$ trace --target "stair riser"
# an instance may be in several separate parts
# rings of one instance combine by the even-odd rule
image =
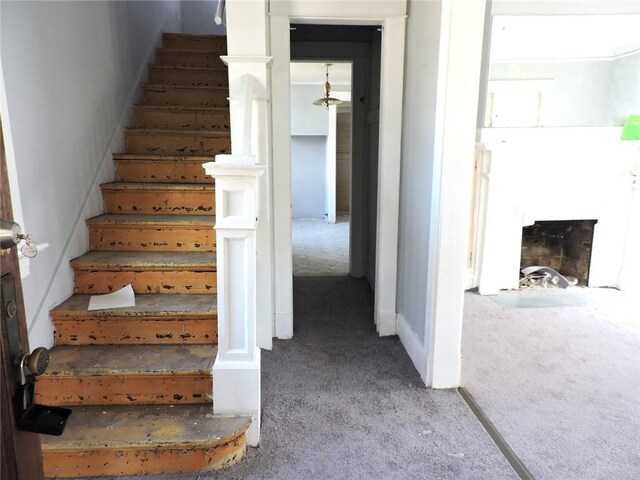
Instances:
[[[210,448],[200,447],[193,447],[188,449],[178,448],[162,448],[144,449],[138,448],[71,451],[61,451],[43,452],[44,475],[48,478],[71,478],[81,476],[109,476],[163,473],[196,472],[226,468],[242,460],[246,453],[246,437],[244,433],[235,439],[225,444]]]
[[[207,112],[205,111],[175,112],[138,108],[135,110],[136,122],[136,127],[141,128],[183,130],[193,130],[202,129],[216,131],[223,131],[228,132],[230,128],[229,112]]]
[[[181,89],[166,87],[161,90],[145,90],[144,94],[145,98],[145,103],[151,105],[193,106],[226,107],[229,105],[228,98],[229,94],[227,89],[216,90],[196,89]]]
[[[220,58],[221,53],[197,52],[174,52],[159,50],[157,56],[158,63],[162,65],[171,65],[191,67],[218,68],[225,68],[225,64]]]
[[[56,345],[142,344],[217,344],[217,319],[177,319],[173,320],[145,318],[145,319],[128,318],[126,319],[110,319],[106,320],[96,319],[54,321]]]
[[[214,193],[210,191],[142,190],[103,190],[103,197],[106,213],[171,214],[210,215],[214,212]]]
[[[217,277],[215,271],[101,271],[75,270],[75,293],[82,294],[99,294],[110,293],[131,283],[135,293],[142,294],[147,293],[170,294],[197,294],[216,293]]]
[[[215,231],[212,225],[208,227],[128,227],[108,225],[102,226],[89,225],[91,249],[96,250],[121,251],[187,251],[191,252],[200,251],[215,251]]]
[[[126,135],[127,153],[140,154],[187,155],[214,156],[218,154],[227,154],[231,152],[230,137],[208,137],[170,132],[155,132],[151,133],[145,132],[137,132],[127,131]]]
[[[186,375],[172,375],[168,373],[164,375],[138,375],[134,376],[118,375],[59,377],[41,376],[38,380],[35,399],[37,403],[54,406],[85,405],[123,405],[146,404],[190,404],[211,403],[212,390],[212,378],[210,374]]]
[[[226,37],[220,38],[209,38],[165,36],[163,38],[163,46],[167,48],[174,49],[197,50],[205,50],[219,52],[219,54],[226,54],[227,45],[226,44]]]
[[[228,74],[226,70],[217,70],[213,71],[203,70],[190,70],[160,69],[150,68],[149,73],[149,82],[155,84],[187,86],[214,87],[224,87],[228,86]]]
[[[187,157],[183,160],[177,161],[156,161],[116,160],[116,174],[118,181],[125,182],[145,182],[192,183],[212,184],[214,181],[212,177],[207,177],[202,166],[202,160],[192,162]]]

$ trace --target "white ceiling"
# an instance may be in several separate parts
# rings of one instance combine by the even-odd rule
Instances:
[[[325,63],[305,62],[291,62],[291,84],[323,85],[325,81],[326,70]],[[329,68],[329,80],[332,85],[351,85],[351,63],[333,63]]]
[[[613,57],[640,49],[640,15],[569,15],[565,16],[495,16],[493,19],[491,45],[491,60],[584,58],[594,58]]]

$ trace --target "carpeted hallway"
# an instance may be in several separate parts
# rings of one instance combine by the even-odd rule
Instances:
[[[366,281],[346,277],[328,276],[324,277],[297,277],[294,282],[295,334],[292,340],[275,342],[273,351],[263,351],[263,405],[262,446],[258,449],[250,449],[246,460],[228,470],[198,475],[138,477],[149,479],[328,479],[442,479],[446,480],[485,479],[517,479],[516,475],[456,391],[438,391],[425,388],[397,337],[379,338],[373,329],[373,295]]]

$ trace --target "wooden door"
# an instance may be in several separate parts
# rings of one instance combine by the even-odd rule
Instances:
[[[40,448],[40,440],[38,434],[21,431],[17,429],[13,405],[13,396],[17,387],[12,379],[16,379],[15,361],[10,354],[6,336],[6,327],[3,323],[0,329],[1,333],[0,344],[1,372],[0,387],[1,433],[0,437],[1,469],[1,480],[36,480],[43,479],[42,459]],[[18,266],[17,247],[5,250],[0,250],[0,276],[4,281],[13,278],[15,287],[15,302],[17,306],[17,310],[15,314],[18,318],[19,338],[23,351],[28,352],[28,341],[25,314]],[[13,219],[11,202],[2,131],[2,126],[0,123],[0,218],[7,220]],[[5,309],[5,297],[0,308]],[[3,314],[2,318],[4,323],[7,316]]]

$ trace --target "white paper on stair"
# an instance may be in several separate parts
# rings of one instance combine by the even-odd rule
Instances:
[[[88,310],[98,310],[115,308],[130,307],[135,306],[135,295],[131,284],[130,284],[112,293],[101,295],[91,295],[89,303]]]

